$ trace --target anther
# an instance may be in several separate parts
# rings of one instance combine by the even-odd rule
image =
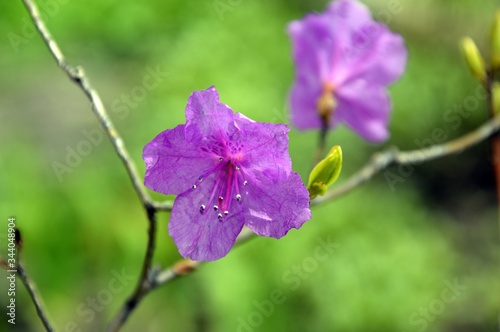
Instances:
[[[195,185],[193,185],[192,188],[195,189],[198,187]]]
[[[218,219],[221,220],[223,216],[222,215],[220,212],[218,215]]]
[[[221,196],[220,195],[218,199],[221,201],[223,200],[223,197]]]
[[[239,201],[241,200],[241,195],[239,194],[236,195],[236,200]]]
[[[198,181],[201,182],[203,181],[203,178],[201,177],[199,177]]]
[[[244,186],[245,184],[245,187],[248,183],[249,182],[245,180],[243,183]]]
[[[239,171],[240,169],[240,167],[238,166],[236,166],[236,171]]]
[[[201,212],[205,211],[206,207],[205,205],[201,205],[200,207],[200,211],[203,211]]]
[[[213,206],[214,211],[217,211],[218,210],[218,206],[216,205]]]
[[[227,211],[228,210],[224,211],[224,215],[226,215],[226,216],[230,213]]]
[[[222,162],[223,160],[223,158],[221,156],[219,159],[219,162]]]

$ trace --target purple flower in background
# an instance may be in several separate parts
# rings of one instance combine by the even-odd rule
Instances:
[[[402,37],[392,32],[383,24],[373,21],[369,10],[362,4],[353,0],[339,0],[331,3],[323,14],[308,14],[303,20],[293,22],[287,27],[293,43],[293,56],[296,68],[295,81],[290,94],[291,120],[297,128],[302,130],[320,128],[326,123],[330,129],[342,122],[368,141],[378,142],[387,139],[388,135],[387,129],[391,107],[390,97],[385,87],[400,77],[406,67],[407,53]]]
[[[177,194],[170,217],[169,230],[182,256],[206,261],[219,259],[227,254],[244,224],[259,235],[280,238],[292,228],[300,228],[303,223],[310,219],[309,195],[298,174],[292,171],[288,147],[288,127],[280,124],[258,123],[238,113],[234,113],[228,106],[220,102],[218,93],[213,86],[206,90],[192,92],[185,111],[186,124],[164,131],[144,147],[143,155],[146,165],[145,185],[152,190],[166,194]]]

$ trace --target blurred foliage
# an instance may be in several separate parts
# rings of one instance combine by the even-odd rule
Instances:
[[[461,154],[414,167],[388,169],[405,179],[391,187],[382,174],[354,192],[326,206],[314,208],[312,220],[279,241],[262,237],[232,251],[225,259],[203,266],[199,272],[156,291],[147,297],[125,326],[124,331],[466,331],[488,331],[496,329],[498,313],[498,232],[494,185],[487,142]],[[58,331],[71,331],[72,321],[82,331],[101,331],[133,289],[145,250],[147,222],[122,166],[105,137],[67,173],[58,178],[52,163],[65,163],[68,155],[99,128],[82,93],[60,71],[32,27],[21,1],[1,1],[0,78],[0,216],[5,222],[0,230],[0,253],[6,254],[7,217],[15,216],[24,236],[24,260]],[[184,122],[183,110],[190,92],[216,85],[223,102],[257,121],[287,122],[286,96],[294,74],[285,24],[311,10],[323,10],[326,1],[158,1],[83,1],[38,0],[50,28],[70,63],[82,65],[101,95],[141,172],[145,171],[141,156],[142,147],[159,132]],[[433,131],[439,127],[450,140],[476,127],[487,118],[483,100],[463,112],[467,97],[478,98],[477,85],[467,70],[457,46],[461,36],[470,35],[485,55],[496,1],[400,0],[397,14],[387,14],[393,0],[366,0],[375,15],[404,36],[411,56],[405,76],[391,88],[394,106],[390,140],[382,146],[368,145],[343,127],[328,135],[328,146],[342,145],[344,160],[339,184],[364,164],[375,150],[394,145],[406,150],[435,142]],[[295,170],[307,179],[317,132],[290,132],[290,147]],[[3,317],[0,324],[1,331],[40,331],[42,327],[22,285],[18,282],[17,325],[10,326]],[[166,230],[169,215],[161,213],[155,262],[165,267],[180,258]],[[150,71],[158,68],[167,74],[157,86],[127,106],[122,96],[136,93]],[[466,287],[454,300],[439,306],[443,291],[454,281]],[[333,241],[336,245],[325,260],[315,257],[320,241]],[[123,288],[110,294],[110,282],[123,271],[135,280],[123,279]],[[89,313],[88,298],[97,297],[102,305]],[[222,14],[214,5],[221,3],[231,8]],[[0,305],[5,308],[8,296],[1,294]],[[4,293],[6,278],[1,277],[0,288]],[[421,310],[431,310],[427,317]]]

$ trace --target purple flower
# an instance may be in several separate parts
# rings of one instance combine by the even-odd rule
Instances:
[[[288,127],[280,124],[258,123],[239,113],[235,113],[226,105],[220,102],[218,93],[213,86],[206,90],[192,92],[185,111],[186,124],[164,131],[144,147],[143,155],[146,165],[145,185],[152,190],[166,194],[177,194],[173,207],[168,228],[182,256],[197,260],[215,260],[225,256],[233,245],[244,224],[259,235],[280,238],[292,228],[300,228],[303,223],[310,219],[309,195],[298,174],[292,171],[288,147]]]
[[[289,97],[292,121],[297,128],[303,130],[321,128],[324,121],[331,129],[341,122],[369,141],[378,142],[388,139],[387,129],[391,107],[390,97],[385,87],[395,81],[403,72],[406,66],[407,52],[402,37],[390,31],[385,25],[372,20],[369,10],[362,4],[353,0],[339,0],[331,3],[323,14],[308,14],[304,19],[292,22],[288,28],[293,44],[293,55],[296,67],[295,81]]]

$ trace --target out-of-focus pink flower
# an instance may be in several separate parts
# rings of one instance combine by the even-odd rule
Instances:
[[[383,24],[374,21],[365,5],[353,0],[339,0],[331,3],[323,14],[313,13],[300,20],[294,21],[287,27],[293,43],[293,56],[295,63],[295,80],[289,96],[292,122],[300,130],[321,128],[325,124],[332,128],[342,122],[368,141],[379,142],[388,138],[387,127],[392,106],[386,87],[400,77],[406,67],[407,51],[402,37],[392,32]]]

